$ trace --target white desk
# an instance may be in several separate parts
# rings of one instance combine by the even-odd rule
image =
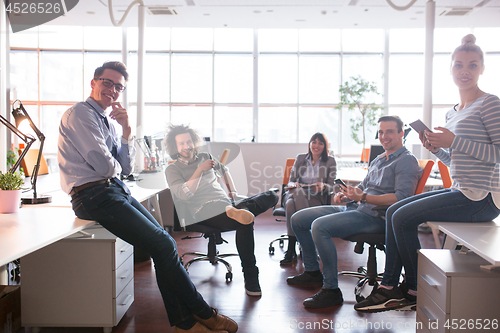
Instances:
[[[68,236],[83,229],[87,226],[95,224],[95,221],[82,220],[76,217],[71,208],[51,207],[24,206],[16,214],[0,214],[0,266],[5,265],[12,261]]]
[[[47,204],[29,205],[24,205],[20,208],[18,213],[8,214],[0,214],[0,284],[6,284],[8,278],[7,269],[2,267],[12,261],[82,230],[96,222],[78,219],[71,208],[70,197],[59,188],[59,174],[50,174],[39,177],[37,189],[39,194],[48,194],[52,196],[52,202]],[[162,218],[158,202],[156,198],[159,193],[167,189],[166,182],[162,172],[152,174],[140,174],[139,179],[145,180],[136,182],[126,182],[130,189],[133,196],[140,202],[144,204],[148,199],[155,198],[151,202],[154,211],[152,213],[161,224]],[[149,184],[149,188],[142,187],[142,184]]]
[[[484,259],[491,263],[491,266],[483,266],[486,268],[500,267],[500,251],[498,248],[500,244],[500,220],[498,219],[495,221],[476,223],[442,222],[428,222],[435,234],[438,230],[442,231],[447,237],[443,248],[454,249],[458,243],[463,245]],[[436,244],[439,249],[439,244]]]

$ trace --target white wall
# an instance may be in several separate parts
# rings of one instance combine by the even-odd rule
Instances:
[[[232,176],[239,194],[249,196],[254,195],[267,190],[273,187],[281,188],[284,169],[287,158],[295,158],[298,153],[307,153],[307,144],[305,143],[233,143],[210,142],[210,151],[215,158],[219,158],[223,150],[227,148],[230,149],[229,159],[227,165],[230,170]]]

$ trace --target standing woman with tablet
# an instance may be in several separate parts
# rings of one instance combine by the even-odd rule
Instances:
[[[386,262],[384,274],[381,284],[368,298],[355,305],[355,310],[372,312],[415,307],[417,284],[417,251],[420,247],[417,231],[418,225],[426,221],[475,222],[491,221],[500,214],[500,101],[497,96],[483,92],[478,86],[479,77],[485,71],[483,51],[475,43],[475,36],[470,34],[462,38],[462,44],[452,53],[451,75],[459,90],[460,100],[446,115],[446,125],[442,127],[435,127],[435,132],[426,131],[418,133],[423,146],[431,152],[445,164],[449,166],[453,184],[450,189],[428,192],[399,201],[390,207],[386,214]],[[403,266],[405,270],[406,285],[398,285]]]

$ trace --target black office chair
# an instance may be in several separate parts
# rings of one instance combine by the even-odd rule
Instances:
[[[365,298],[360,294],[367,283],[371,286],[376,285],[382,278],[383,273],[377,273],[377,264],[376,251],[377,249],[385,252],[385,234],[364,234],[356,234],[342,239],[357,243],[356,244],[354,250],[355,253],[362,254],[364,250],[365,243],[369,245],[367,265],[358,267],[357,272],[351,271],[343,271],[338,273],[338,275],[357,277],[359,280],[355,287],[355,292],[356,301],[359,302]]]
[[[240,256],[235,253],[220,254],[215,246],[228,242],[222,238],[222,237],[219,229],[197,223],[192,224],[192,219],[190,215],[182,202],[174,198],[174,231],[185,231],[202,233],[198,236],[184,236],[181,240],[205,237],[204,238],[208,239],[208,246],[207,253],[195,252],[187,252],[182,254],[180,258],[181,262],[187,271],[194,262],[201,261],[208,261],[213,265],[214,265],[220,262],[226,266],[227,271],[225,277],[226,281],[232,281],[233,276],[231,264],[224,259],[224,258],[232,256]],[[184,256],[194,256],[194,258],[184,263]],[[179,218],[178,211],[180,211],[180,216]]]

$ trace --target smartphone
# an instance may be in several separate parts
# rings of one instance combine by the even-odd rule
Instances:
[[[336,179],[335,178],[334,183],[342,186],[346,188],[347,188],[347,185],[340,179]]]

